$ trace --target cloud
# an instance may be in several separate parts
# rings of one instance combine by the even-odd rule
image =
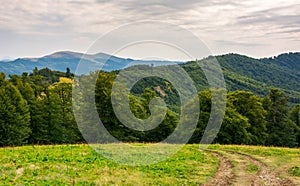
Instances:
[[[292,4],[294,5],[283,6],[272,8],[268,8],[263,10],[250,12],[246,15],[241,16],[237,17],[237,23],[235,24],[242,25],[250,25],[265,26],[267,30],[268,28],[272,28],[271,32],[279,34],[284,33],[299,32],[300,22],[300,15],[299,11],[300,7],[300,4]]]
[[[254,55],[258,47],[262,47],[260,43],[265,43],[276,46],[284,43],[276,41],[285,38],[289,41],[295,41],[300,35],[300,15],[299,11],[300,7],[299,1],[295,0],[286,1],[282,0],[265,1],[255,0],[247,0],[243,1],[231,0],[154,0],[150,1],[130,0],[43,0],[39,1],[23,0],[12,0],[4,3],[0,6],[0,29],[9,31],[16,34],[10,34],[7,32],[0,37],[7,37],[24,38],[29,41],[31,37],[38,37],[45,41],[53,41],[53,38],[70,43],[69,48],[75,47],[80,48],[93,42],[96,38],[109,31],[116,28],[121,25],[142,20],[156,20],[163,21],[180,26],[189,30],[196,34],[200,39],[209,44],[214,42],[211,46],[213,51],[217,53],[221,50],[226,51],[238,50],[249,51],[248,53]],[[296,48],[300,46],[295,44],[292,46],[285,46]],[[44,44],[45,51],[48,44]]]
[[[215,40],[214,43],[215,41],[218,45],[227,46],[238,46],[249,47],[264,46],[267,44],[261,43],[251,43],[247,42],[249,43],[241,42],[232,41],[222,40]]]

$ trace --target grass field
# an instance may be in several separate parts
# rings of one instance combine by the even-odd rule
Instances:
[[[300,149],[294,149],[265,147],[243,146],[232,146],[212,145],[208,147],[209,151],[198,151],[199,145],[187,145],[176,154],[166,160],[153,165],[143,166],[133,166],[121,165],[113,161],[107,159],[97,153],[89,145],[58,145],[54,146],[31,146],[0,148],[0,185],[199,185],[203,183],[209,182],[214,179],[214,175],[218,169],[220,160],[211,151],[216,152],[226,158],[232,163],[234,167],[232,171],[235,177],[232,181],[233,185],[245,176],[256,175],[262,168],[266,168],[282,178],[287,178],[297,185],[300,184]],[[265,164],[267,167],[262,167],[254,161],[250,160],[235,152],[245,154],[252,158]],[[172,145],[165,145],[164,148],[172,148]],[[252,177],[248,177],[250,181]]]

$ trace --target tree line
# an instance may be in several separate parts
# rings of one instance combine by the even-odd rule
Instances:
[[[34,69],[32,73],[24,73],[20,75],[10,75],[8,79],[4,73],[0,73],[0,146],[13,146],[31,144],[52,144],[75,143],[85,143],[75,119],[72,104],[72,86],[76,86],[73,81],[74,76],[68,68],[66,72],[59,72],[48,69]],[[290,110],[287,97],[279,89],[271,88],[268,96],[260,97],[251,92],[241,90],[229,92],[227,96],[226,109],[223,123],[214,143],[227,144],[240,144],[297,147],[300,143],[300,104],[296,105]],[[111,101],[111,90],[118,71],[108,72],[99,71],[95,89],[95,100],[97,111],[106,130],[117,139],[126,142],[160,142],[170,135],[175,129],[180,119],[180,113],[172,103],[167,101],[169,108],[162,123],[154,129],[147,131],[141,131],[131,130],[119,121],[115,115]],[[145,119],[151,115],[148,105],[153,98],[158,97],[165,99],[169,96],[175,99],[173,94],[162,95],[155,87],[159,85],[147,86],[143,85],[143,90],[136,88],[129,96],[131,112],[138,118]],[[220,90],[205,90],[198,93],[200,108],[201,110],[196,128],[188,143],[199,143],[204,132],[211,113],[211,99],[212,91],[222,91]],[[82,76],[81,78],[89,81],[89,76]],[[90,128],[91,131],[97,131],[97,128]],[[170,83],[165,80],[165,87]]]

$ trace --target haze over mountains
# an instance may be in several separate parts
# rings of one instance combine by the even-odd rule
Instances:
[[[276,87],[284,91],[289,98],[291,102],[300,103],[300,88],[299,84],[300,80],[300,53],[286,53],[278,56],[270,58],[256,59],[242,55],[236,54],[229,54],[217,56],[216,57],[222,67],[226,82],[226,85],[229,91],[236,90],[244,90],[251,91],[259,95],[267,95],[270,87]],[[39,58],[20,58],[13,61],[0,62],[0,71],[8,74],[16,74],[20,75],[24,72],[31,72],[36,66],[38,69],[47,68],[64,72],[68,66],[74,73],[81,59],[82,60],[91,67],[84,70],[88,73],[90,68],[99,69],[99,67],[103,65],[106,60],[108,60],[102,69],[108,71],[122,69],[129,66],[137,64],[152,64],[155,66],[175,64],[181,64],[195,82],[199,89],[205,88],[205,77],[198,65],[193,62],[188,62],[184,63],[177,61],[149,61],[129,59],[122,58],[102,53],[99,53],[91,55],[83,55],[82,53],[68,52],[59,52]]]
[[[11,74],[15,74],[19,75],[25,72],[31,72],[36,67],[39,69],[45,68],[49,68],[53,70],[61,71],[65,71],[68,66],[74,73],[78,65],[81,60],[86,64],[87,69],[81,69],[81,72],[85,73],[90,71],[90,69],[99,69],[101,66],[103,70],[107,71],[118,70],[136,64],[152,64],[155,66],[170,64],[179,63],[183,62],[151,60],[137,60],[126,58],[121,58],[103,53],[91,54],[86,54],[67,51],[60,51],[62,52],[57,52],[50,55],[45,56],[38,58],[19,58],[15,60],[11,61],[7,61],[7,60],[0,62],[0,71],[4,72],[8,75]]]

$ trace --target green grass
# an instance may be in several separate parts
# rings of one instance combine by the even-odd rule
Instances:
[[[252,164],[247,164],[247,172],[250,174],[256,173],[259,169],[260,168],[256,165]]]
[[[274,169],[281,168],[279,167],[286,166],[295,166],[300,164],[300,149],[298,148],[287,148],[273,147],[255,146],[251,146],[225,145],[213,145],[208,148],[212,149],[223,150],[228,150],[235,151],[250,155],[255,158],[266,164],[270,167]]]
[[[295,176],[300,176],[300,168],[297,166],[293,166],[295,167],[290,168],[288,171],[290,175]]]
[[[175,155],[159,163],[146,166],[133,166],[121,165],[113,161],[107,159],[97,153],[89,145],[58,145],[56,146],[29,146],[10,148],[4,148],[0,149],[0,185],[79,185],[198,185],[205,182],[217,170],[218,160],[213,156],[208,153],[198,150],[198,145],[187,145]],[[164,145],[164,148],[171,148],[172,145]]]
[[[126,152],[124,148],[117,144],[104,144],[106,145],[96,146],[97,150],[101,155],[93,150],[89,145],[77,145],[31,146],[0,148],[0,185],[199,185],[209,180],[213,175],[217,169],[219,160],[208,152],[198,150],[199,145],[187,145],[182,149],[172,156],[163,161],[151,165],[141,166],[131,166],[118,163],[108,158],[116,156],[121,150],[123,158],[126,163],[128,159],[147,159],[152,160],[150,157],[164,155],[168,150],[146,154],[142,153],[138,150],[152,144],[129,144],[135,150],[130,153]],[[249,155],[266,164],[271,170],[279,173],[281,177],[286,177],[294,181],[296,185],[300,183],[299,171],[300,157],[300,150],[296,149],[252,146],[218,145],[210,145],[209,149],[222,153],[226,150],[237,151]],[[251,164],[246,164],[246,170],[248,174],[255,174],[258,170],[258,166]],[[167,149],[178,148],[178,145],[162,144],[154,148]],[[230,161],[237,163],[235,160]]]

